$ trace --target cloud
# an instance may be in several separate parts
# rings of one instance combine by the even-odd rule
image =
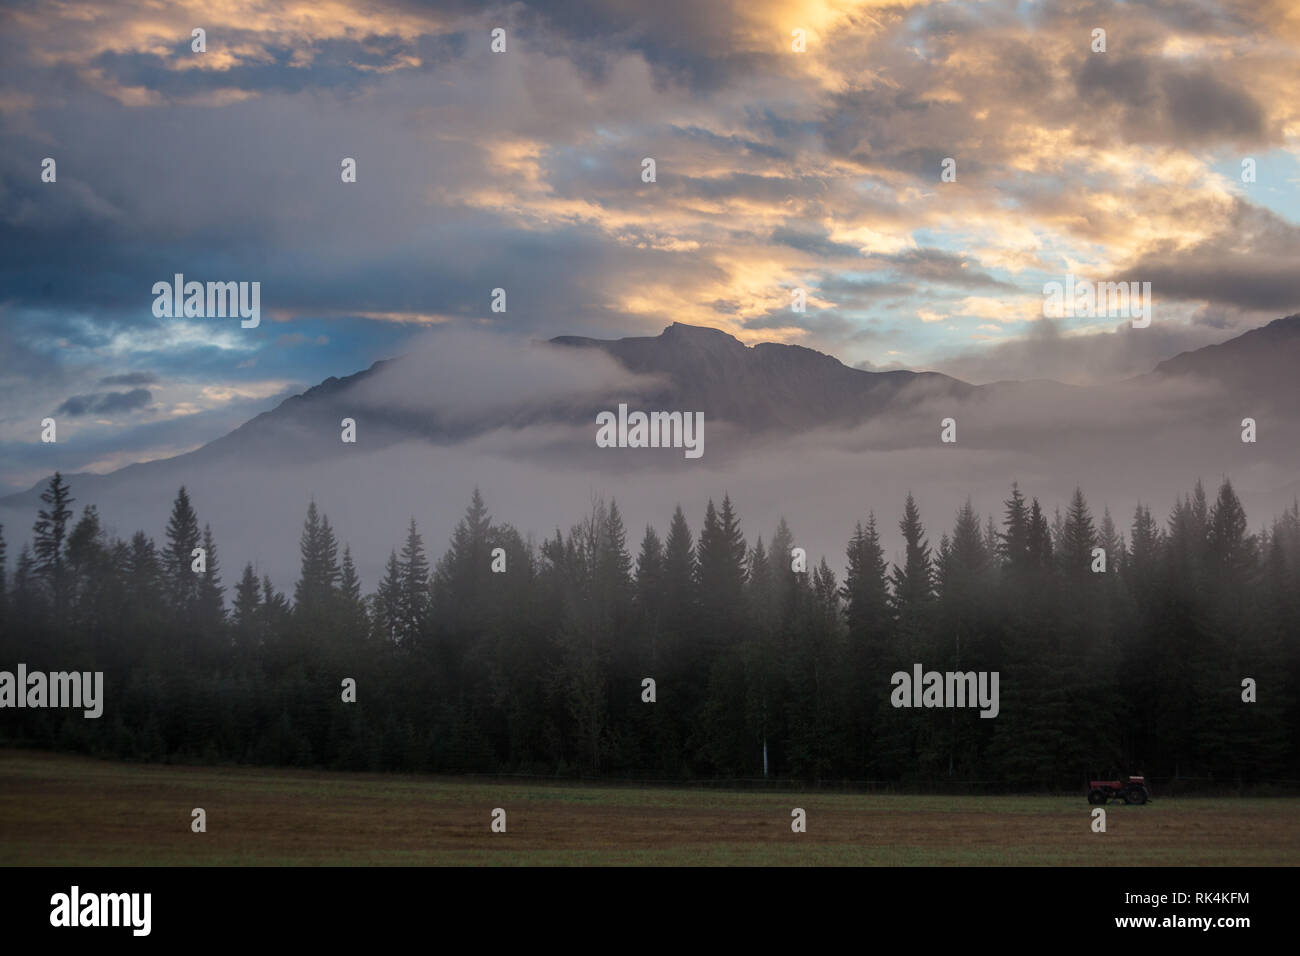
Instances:
[[[58,407],[55,414],[78,417],[90,414],[108,414],[133,411],[143,408],[150,402],[152,397],[149,390],[141,388],[119,392],[103,392],[71,396]]]
[[[1051,375],[1086,381],[1133,374],[1221,327],[1236,329],[1297,308],[1295,210],[1292,193],[1217,173],[1248,148],[1265,166],[1293,154],[1300,131],[1300,23],[1285,0],[1183,4],[992,4],[818,0],[515,3],[486,7],[465,1],[300,5],[183,1],[163,9],[109,0],[71,0],[42,13],[6,11],[0,48],[0,281],[7,293],[0,333],[0,441],[28,434],[33,411],[61,405],[84,382],[142,388],[120,376],[155,374],[192,394],[156,393],[165,408],[199,409],[202,387],[238,387],[256,366],[281,380],[316,382],[400,353],[429,326],[484,328],[526,336],[648,334],[675,320],[724,328],[743,339],[797,342],[861,362],[886,343],[894,360],[1004,377]],[[1028,308],[1046,280],[1064,273],[1153,281],[1161,331],[1123,350],[1088,341],[1074,370],[1064,348],[1036,335]],[[149,309],[151,284],[178,271],[198,279],[261,280],[265,321],[257,331],[218,321],[156,320]],[[1093,22],[1116,23],[1105,55],[1087,50]],[[509,53],[489,53],[488,29],[508,28]],[[41,183],[35,161],[57,156],[58,183]],[[188,48],[195,22],[208,28],[208,53]],[[341,157],[358,159],[358,182],[339,182]],[[807,289],[809,312],[791,314],[789,291]],[[807,53],[789,50],[792,26],[808,30]],[[640,182],[640,161],[657,158],[658,182]],[[971,344],[996,323],[1009,343]],[[507,289],[509,312],[491,313],[489,295]],[[939,163],[955,158],[958,181],[940,183]],[[1063,338],[1107,329],[1103,321],[1062,330]],[[129,371],[146,352],[151,373]]]
[[[99,380],[99,385],[145,385],[156,384],[159,380],[157,376],[150,372],[134,372],[129,373],[110,375]]]
[[[459,329],[433,331],[414,341],[408,354],[361,380],[349,393],[349,399],[364,407],[387,411],[395,409],[438,416],[440,420],[460,421],[507,409],[530,409],[541,415],[557,405],[576,405],[592,397],[624,392],[650,391],[663,386],[657,378],[630,372],[601,350],[561,348],[511,335]]]
[[[1052,380],[1075,385],[1101,385],[1149,373],[1158,363],[1174,355],[1224,341],[1240,330],[1206,324],[1156,323],[1145,329],[1132,329],[1127,320],[1104,332],[1081,332],[1067,327],[1062,321],[1044,318],[1035,323],[1028,335],[979,349],[969,349],[923,365],[975,384],[1031,378]]]

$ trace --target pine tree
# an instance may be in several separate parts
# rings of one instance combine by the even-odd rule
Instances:
[[[1097,539],[1098,546],[1102,547],[1106,556],[1108,575],[1113,575],[1121,570],[1125,557],[1125,550],[1122,546],[1121,538],[1116,529],[1108,507],[1104,507],[1103,517]]]
[[[220,569],[215,542],[209,525],[205,524],[203,529],[201,546],[205,553],[205,570],[200,576],[199,586],[196,601],[198,613],[205,629],[214,633],[225,621],[224,593],[225,589],[221,584]]]
[[[338,597],[341,632],[349,641],[363,640],[366,636],[368,624],[361,587],[349,546],[345,545],[343,555],[338,592]]]
[[[887,567],[873,513],[870,513],[866,528],[859,521],[847,549],[848,568],[841,594],[845,602],[845,614],[851,642],[865,642],[884,632],[889,610],[889,596],[887,584]]]
[[[283,592],[276,591],[268,574],[264,575],[262,581],[262,605],[263,625],[267,638],[282,637],[287,634],[291,615],[291,607]]]
[[[1059,560],[1066,575],[1079,579],[1091,573],[1092,549],[1097,546],[1097,532],[1086,501],[1080,488],[1076,488],[1067,512],[1060,538]]]
[[[400,642],[404,643],[418,641],[423,635],[428,622],[429,568],[421,537],[418,532],[414,516],[409,523],[407,538],[401,553],[400,564],[401,581],[399,594],[400,608]]]
[[[978,586],[987,567],[989,558],[986,551],[978,517],[969,497],[957,514],[950,551],[939,564],[938,582],[941,591],[945,592],[957,588],[973,588]]]
[[[261,617],[261,597],[258,579],[251,561],[245,565],[242,576],[236,587],[233,608],[233,619],[232,624],[237,646],[248,649],[255,649],[260,645]]]
[[[193,551],[200,546],[201,535],[197,518],[184,485],[177,494],[166,531],[167,545],[163,554],[163,566],[170,609],[187,626],[193,625],[199,588],[199,579],[192,569]]]
[[[1013,482],[1011,497],[1004,502],[1005,510],[1004,526],[1006,530],[1000,536],[999,554],[1006,567],[1014,573],[1021,573],[1030,566],[1029,538],[1031,529],[1030,522],[1030,513],[1024,496],[1020,491],[1017,483]]]
[[[466,513],[453,532],[450,548],[438,561],[433,574],[430,591],[440,633],[454,636],[459,644],[471,639],[488,615],[491,591],[487,584],[490,575],[491,519],[479,489],[475,487]]]
[[[75,500],[57,470],[40,496],[46,507],[40,510],[33,531],[34,566],[37,577],[44,582],[52,599],[56,623],[62,622],[68,598],[68,583],[65,565],[64,542],[67,532],[67,523],[72,514],[70,506]]]
[[[893,589],[892,602],[895,614],[901,621],[913,619],[924,606],[929,603],[933,595],[933,571],[930,549],[914,498],[909,491],[905,504],[904,516],[899,526],[905,540],[905,559],[902,567],[895,565],[890,578]]]
[[[626,548],[626,534],[622,518],[615,502],[612,498],[600,525],[594,554],[595,564],[594,568],[596,588],[608,603],[609,626],[621,631],[624,627],[632,596],[632,560]]]
[[[1246,514],[1229,480],[1225,478],[1219,490],[1218,496],[1209,514],[1207,524],[1207,546],[1212,569],[1221,582],[1237,587],[1244,583],[1244,577],[1254,568],[1256,556],[1256,538],[1247,533],[1248,526]]]
[[[659,599],[659,607],[661,612],[662,638],[661,644],[668,673],[683,674],[689,672],[697,647],[694,637],[698,632],[698,579],[695,542],[681,506],[677,505],[674,510],[664,544],[663,581]]]
[[[663,611],[661,602],[664,585],[664,561],[663,546],[658,535],[652,526],[647,524],[636,562],[635,588],[633,602],[645,649],[645,659],[651,667],[658,663],[662,639],[660,631]]]
[[[379,637],[388,644],[399,644],[403,637],[403,570],[394,549],[390,554],[384,575],[373,598],[375,607],[372,618]]]
[[[82,516],[69,533],[64,549],[70,619],[79,631],[102,624],[105,595],[101,593],[109,577],[108,554],[104,534],[95,505],[88,505],[83,508]]]
[[[308,631],[315,631],[325,626],[334,610],[336,592],[340,573],[337,557],[337,542],[327,516],[321,517],[313,500],[309,505],[300,540],[300,576],[295,588],[294,600],[295,610]]]
[[[134,628],[150,635],[158,629],[158,623],[162,620],[165,600],[162,588],[162,572],[155,542],[142,531],[138,531],[133,534],[129,547],[126,572],[127,606],[132,610]]]
[[[689,618],[693,616],[697,600],[696,585],[698,579],[695,547],[693,537],[680,504],[674,510],[664,548],[665,609],[672,615]]]
[[[725,495],[721,510],[716,510],[711,499],[708,504],[704,526],[698,543],[697,552],[701,614],[707,640],[730,641],[736,639],[743,624],[743,593],[745,581],[745,561],[747,548],[729,497]]]
[[[1136,506],[1126,559],[1126,576],[1130,593],[1144,606],[1154,599],[1154,577],[1158,571],[1160,542],[1160,531],[1148,508],[1140,503]]]
[[[644,613],[649,613],[658,607],[664,576],[664,559],[663,546],[659,537],[651,525],[647,524],[636,562],[636,605]]]
[[[1027,553],[1030,566],[1040,569],[1051,568],[1054,559],[1052,534],[1045,516],[1036,497],[1032,501],[1030,512],[1029,527],[1027,539]]]

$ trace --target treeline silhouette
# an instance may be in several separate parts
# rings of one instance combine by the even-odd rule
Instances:
[[[145,760],[222,761],[369,770],[543,773],[677,778],[774,777],[811,780],[990,781],[1017,788],[1075,788],[1089,772],[1144,771],[1152,777],[1207,777],[1232,786],[1297,778],[1300,674],[1300,506],[1254,534],[1228,480],[1211,503],[1201,485],[1177,501],[1163,528],[1145,505],[1121,535],[1107,513],[1095,520],[1081,491],[1051,519],[1014,484],[1000,516],[981,521],[968,502],[933,548],[910,494],[899,526],[907,545],[902,565],[886,563],[874,515],[852,528],[842,583],[824,560],[793,571],[795,539],[783,518],[769,537],[748,543],[730,497],[709,504],[697,539],[678,506],[662,538],[652,527],[630,548],[617,504],[596,499],[579,523],[538,543],[492,519],[477,489],[443,556],[431,564],[414,519],[374,593],[363,595],[351,554],[312,502],[300,539],[301,571],[290,598],[248,564],[227,589],[212,535],[180,488],[161,547],[141,531],[127,541],[106,536],[94,505],[75,516],[70,488],[56,473],[10,580],[0,579],[0,669],[105,671],[105,716],[95,721],[68,710],[4,710],[0,729],[12,742]],[[889,676],[916,663],[934,671],[1000,671],[1000,714],[980,720],[977,709],[894,709]],[[1258,702],[1242,702],[1242,680],[1257,681]],[[356,703],[342,701],[344,678],[356,680]],[[656,701],[643,701],[643,678],[654,678]],[[1108,567],[1097,574],[1094,548],[1102,548]],[[205,552],[206,570],[194,571],[198,548]]]

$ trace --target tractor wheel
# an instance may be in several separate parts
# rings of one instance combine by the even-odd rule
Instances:
[[[1105,792],[1100,789],[1092,789],[1088,796],[1088,803],[1094,805],[1100,805],[1107,803],[1107,796]]]
[[[1134,787],[1128,789],[1125,793],[1125,801],[1127,804],[1142,805],[1147,802],[1147,794],[1145,789],[1140,787]]]

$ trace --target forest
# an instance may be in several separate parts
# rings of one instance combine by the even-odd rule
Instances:
[[[69,710],[7,709],[0,714],[0,738],[9,744],[77,751],[130,760],[279,765],[374,771],[525,774],[656,780],[771,779],[913,787],[956,785],[1009,790],[1076,789],[1093,773],[1128,773],[1236,787],[1294,783],[1300,776],[1300,505],[1253,532],[1229,480],[1211,500],[1198,480],[1161,521],[1140,504],[1126,529],[1093,513],[1081,489],[1051,516],[1013,484],[999,514],[980,517],[967,502],[935,542],[910,494],[902,510],[903,563],[886,562],[874,512],[850,521],[840,577],[824,559],[796,571],[795,537],[783,518],[767,536],[748,538],[731,498],[710,501],[697,535],[678,506],[662,535],[652,526],[632,544],[616,502],[597,499],[575,525],[539,541],[493,519],[477,489],[442,556],[431,559],[414,518],[373,594],[363,594],[351,553],[313,501],[305,505],[299,578],[285,592],[250,564],[224,580],[216,542],[183,487],[176,496],[161,545],[140,531],[126,541],[108,536],[93,504],[77,510],[72,488],[56,473],[45,486],[33,530],[6,575],[4,528],[0,528],[0,667],[104,672],[104,714],[96,721]],[[989,721],[973,710],[894,708],[889,675],[919,662],[938,671],[999,671],[1000,713]],[[1256,681],[1256,700],[1243,700],[1244,679]],[[645,700],[644,679],[654,679],[654,701]],[[355,680],[355,701],[344,701],[348,678]]]

